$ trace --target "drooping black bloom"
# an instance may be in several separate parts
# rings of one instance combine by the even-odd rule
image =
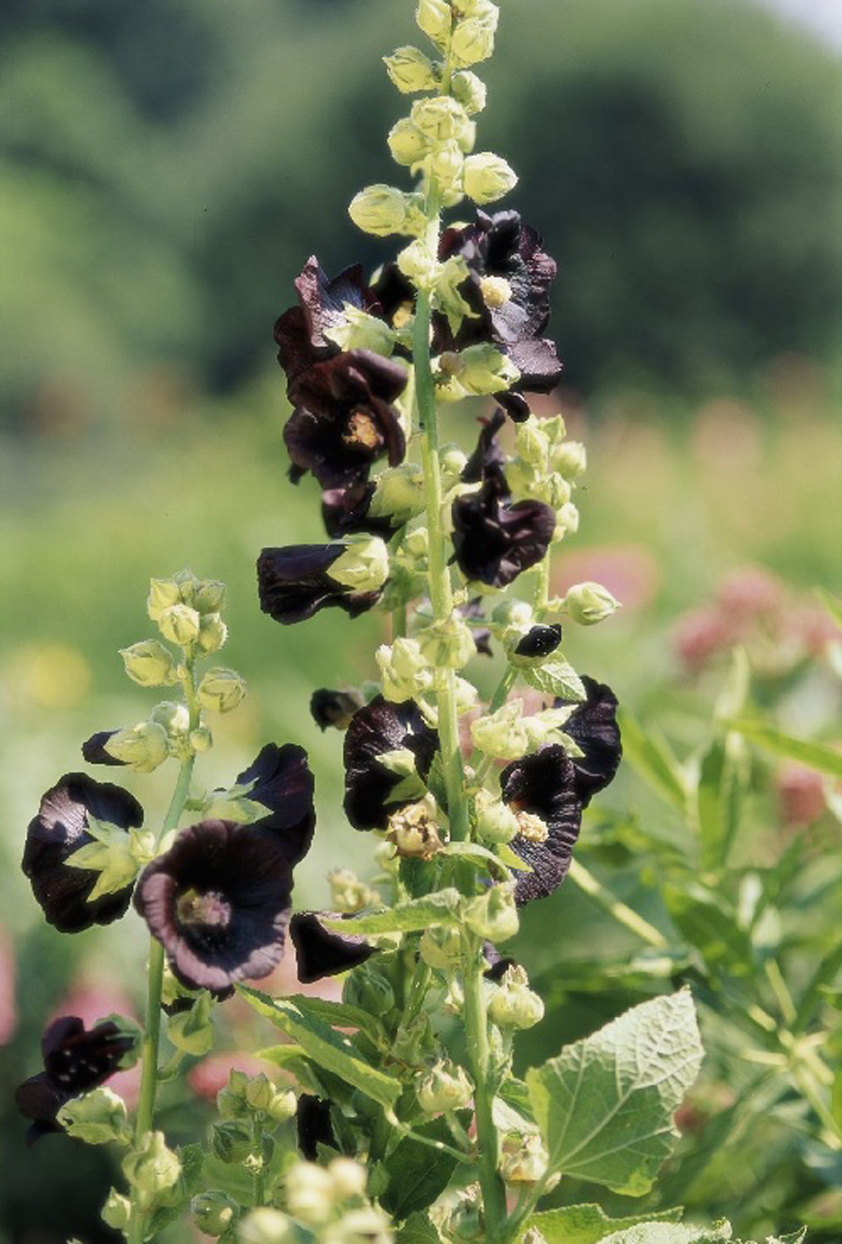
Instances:
[[[268,814],[255,822],[253,826],[270,830],[280,837],[288,864],[293,867],[305,856],[311,844],[315,825],[314,794],[314,777],[309,767],[306,750],[295,744],[278,745],[271,743],[264,746],[253,763],[236,778],[237,786],[250,786],[248,797],[269,809]]]
[[[28,826],[22,866],[48,922],[62,932],[78,932],[97,924],[107,924],[121,917],[128,908],[133,885],[87,901],[100,876],[96,870],[76,868],[66,862],[74,852],[95,841],[88,831],[89,816],[127,830],[143,824],[143,809],[131,794],[111,783],[100,783],[81,773],[65,774],[42,798],[39,813]]]
[[[311,716],[323,732],[328,727],[346,730],[354,714],[363,704],[363,699],[359,692],[325,689],[318,689],[311,695],[310,708]]]
[[[380,591],[356,592],[330,578],[330,568],[346,550],[343,544],[325,545],[302,545],[263,549],[258,559],[257,566],[260,608],[278,622],[288,624],[305,620],[324,607],[338,606],[354,617],[371,608],[379,598]]]
[[[560,644],[562,636],[562,627],[558,624],[539,624],[531,627],[527,633],[522,636],[514,650],[516,655],[528,658],[538,658],[545,657],[557,649]]]
[[[307,912],[293,914],[290,924],[290,937],[296,951],[298,980],[305,985],[342,972],[364,962],[378,951],[362,937],[342,934],[325,928],[317,913]]]
[[[549,745],[506,766],[501,776],[501,798],[517,813],[537,816],[546,827],[546,837],[542,842],[520,833],[509,844],[510,848],[532,868],[531,872],[515,871],[515,899],[519,906],[533,899],[545,897],[554,891],[567,875],[574,845],[579,835],[583,805],[576,789],[576,776],[573,764],[560,745]]]
[[[556,525],[555,513],[547,504],[534,500],[524,500],[511,505],[500,501],[494,482],[489,479],[478,492],[459,497],[453,503],[452,511],[454,528],[453,537],[455,559],[466,578],[500,588],[510,583],[524,570],[540,562],[547,553]]]
[[[510,492],[504,473],[506,458],[500,446],[497,435],[505,422],[505,413],[498,407],[488,419],[480,418],[481,428],[476,447],[462,471],[461,478],[466,483],[478,483],[493,482],[498,496],[502,498],[509,496]]]
[[[300,842],[261,825],[239,825],[228,821],[208,820],[182,830],[169,850],[149,864],[140,876],[135,893],[135,906],[163,946],[174,974],[188,989],[206,988],[219,995],[237,981],[267,976],[281,959],[290,912],[293,862],[299,857]]]
[[[118,1070],[123,1060],[134,1044],[133,1038],[111,1021],[105,1021],[86,1032],[82,1020],[76,1017],[62,1017],[51,1023],[42,1036],[41,1046],[45,1070],[27,1080],[17,1088],[15,1095],[17,1108],[32,1124],[27,1133],[27,1144],[31,1145],[44,1134],[63,1131],[56,1118],[60,1109],[70,1100],[97,1087]]]
[[[586,690],[586,700],[578,703],[563,728],[583,752],[583,756],[573,758],[578,793],[583,805],[587,806],[592,796],[600,791],[611,782],[617,771],[622,755],[620,731],[616,719],[618,701],[611,688],[586,675],[581,678]],[[558,698],[553,705],[557,707],[569,702]]]
[[[100,731],[89,737],[82,745],[81,749],[84,760],[90,764],[100,764],[110,766],[123,766],[127,763],[118,759],[110,754],[105,748],[107,741],[116,734],[118,730]]]
[[[373,481],[357,481],[347,487],[324,490],[322,494],[322,518],[328,535],[334,540],[351,534],[364,533],[380,536],[387,541],[392,537],[402,524],[398,522],[390,515],[374,516],[370,514],[370,508],[376,485]]]
[[[345,791],[344,808],[352,827],[361,830],[387,827],[389,815],[413,802],[417,797],[395,801],[390,797],[403,778],[387,767],[378,759],[385,753],[406,749],[414,755],[416,769],[421,779],[426,780],[438,745],[438,734],[426,724],[418,707],[412,699],[395,704],[377,696],[353,715],[344,739]]]
[[[311,1094],[301,1093],[298,1098],[296,1113],[296,1125],[298,1146],[304,1158],[310,1161],[316,1161],[319,1157],[319,1147],[324,1146],[338,1150],[339,1146],[332,1126],[330,1102]]]

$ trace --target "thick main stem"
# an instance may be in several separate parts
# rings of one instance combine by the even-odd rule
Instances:
[[[477,1135],[479,1179],[482,1192],[487,1244],[496,1244],[504,1238],[507,1218],[505,1187],[498,1171],[498,1138],[492,1112],[492,1097],[488,1089],[490,1049],[488,1035],[488,1023],[482,990],[481,951],[473,936],[469,935],[463,954],[465,963],[464,982],[465,1003],[464,1016],[470,1069],[474,1082],[474,1099]]]

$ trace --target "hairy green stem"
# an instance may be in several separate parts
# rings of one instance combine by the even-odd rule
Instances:
[[[487,1017],[482,988],[482,955],[480,943],[473,935],[467,933],[463,946],[465,1004],[464,1017],[470,1070],[474,1081],[474,1098],[477,1138],[479,1179],[482,1192],[487,1244],[499,1244],[505,1238],[507,1215],[505,1187],[498,1171],[498,1136],[492,1113],[492,1098],[488,1086],[490,1054]]]

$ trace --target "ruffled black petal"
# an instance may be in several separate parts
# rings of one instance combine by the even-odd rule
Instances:
[[[314,794],[314,781],[305,749],[293,744],[278,745],[266,744],[250,767],[237,776],[237,785],[255,784],[247,796],[270,809],[269,814],[252,824],[273,831],[281,840],[289,866],[293,867],[305,856],[311,844],[315,823]]]
[[[98,821],[107,822],[127,830],[143,824],[143,810],[135,798],[123,789],[111,783],[98,783],[83,773],[65,774],[42,798],[39,813],[29,824],[22,864],[23,871],[30,880],[36,899],[41,906],[48,922],[62,932],[78,932],[97,924],[107,924],[121,917],[127,909],[133,888],[132,884],[114,893],[103,895],[89,903],[88,898],[100,875],[94,870],[80,869],[65,863],[76,850],[95,841],[87,831],[89,813]]]
[[[617,771],[622,755],[620,731],[616,719],[618,701],[611,688],[584,675],[582,679],[588,699],[578,704],[563,728],[583,751],[584,756],[572,758],[576,774],[576,787],[583,806],[587,806],[592,796],[600,791],[611,782]],[[556,707],[570,702],[558,699],[554,702]]]
[[[540,562],[547,553],[556,525],[555,515],[551,507],[540,501],[527,500],[508,505],[500,502],[493,481],[488,480],[478,492],[457,498],[453,504],[453,514],[455,559],[466,578],[500,588],[510,583],[524,570]]]
[[[353,617],[371,608],[381,596],[379,591],[356,593],[330,578],[329,569],[345,550],[343,545],[303,545],[263,549],[257,563],[260,608],[275,620],[287,625],[307,619],[323,608],[337,605]]]
[[[328,489],[322,492],[322,516],[327,534],[335,540],[350,534],[361,533],[377,535],[388,541],[402,524],[397,522],[389,515],[374,517],[369,512],[376,485],[372,482],[357,481],[345,488]]]
[[[290,937],[296,950],[298,979],[301,983],[306,984],[343,972],[364,962],[378,951],[361,937],[341,934],[324,928],[317,913],[295,913],[290,922]]]
[[[417,771],[422,779],[426,780],[438,745],[438,734],[426,724],[418,707],[412,699],[396,704],[378,696],[354,714],[344,739],[345,789],[344,807],[351,825],[360,830],[386,827],[391,813],[405,806],[414,800],[391,801],[390,796],[402,779],[380,762],[379,757],[384,753],[406,748],[414,754]]]
[[[516,811],[535,814],[547,825],[548,835],[544,842],[536,842],[518,834],[509,844],[512,850],[532,868],[531,872],[515,872],[515,898],[518,905],[551,894],[566,877],[581,824],[582,802],[577,791],[575,766],[559,745],[551,745],[513,762],[505,768],[501,776],[501,794],[504,801]]]
[[[328,727],[346,730],[354,714],[363,704],[363,699],[359,692],[324,689],[318,689],[311,695],[310,708],[311,716],[323,732]]]

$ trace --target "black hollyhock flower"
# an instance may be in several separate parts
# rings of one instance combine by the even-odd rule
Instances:
[[[296,950],[298,979],[303,984],[312,983],[325,977],[341,973],[365,961],[378,951],[361,937],[341,934],[325,928],[316,913],[295,913],[290,922],[290,938]]]
[[[335,540],[350,534],[365,533],[380,536],[387,541],[404,524],[398,523],[389,515],[375,517],[368,514],[376,486],[374,482],[357,481],[346,488],[329,489],[322,492],[322,516],[327,534]]]
[[[294,744],[279,746],[270,743],[264,746],[253,763],[236,778],[237,786],[252,785],[248,797],[269,809],[268,814],[251,825],[273,831],[281,840],[287,862],[291,868],[305,856],[311,844],[315,825],[314,794],[314,780],[305,750]]]
[[[162,943],[174,974],[188,989],[206,988],[218,995],[237,981],[267,976],[281,959],[290,912],[292,869],[300,844],[269,828],[209,819],[181,831],[168,851],[148,865],[138,880],[134,902],[155,937]]]
[[[392,403],[404,389],[407,378],[406,366],[365,349],[354,349],[315,363],[299,375],[289,387],[288,394],[295,408],[284,429],[284,439],[292,464],[290,476],[295,482],[309,469],[325,489],[342,488],[358,480],[365,480],[372,464],[385,454],[391,467],[400,464],[405,454],[405,436]]]
[[[318,689],[311,695],[310,708],[311,716],[323,732],[328,727],[346,730],[354,713],[365,703],[359,692],[324,689]]]
[[[329,569],[346,550],[342,544],[326,545],[303,545],[264,549],[260,554],[257,565],[260,604],[262,611],[281,623],[288,624],[307,619],[324,607],[338,606],[354,617],[371,608],[379,600],[380,590],[358,593],[330,578]]]
[[[561,641],[562,635],[562,627],[558,624],[540,624],[531,627],[529,631],[521,638],[515,648],[515,655],[531,658],[538,658],[545,657],[557,649]]]
[[[70,1100],[97,1087],[118,1070],[125,1055],[133,1048],[134,1040],[110,1021],[104,1021],[87,1032],[81,1019],[74,1017],[63,1017],[54,1021],[44,1032],[41,1044],[45,1071],[30,1078],[18,1087],[15,1094],[17,1109],[33,1123],[27,1134],[27,1143],[31,1145],[44,1134],[64,1130],[56,1119],[58,1111]]]
[[[330,1102],[311,1094],[301,1093],[298,1098],[296,1113],[296,1125],[298,1146],[304,1158],[310,1161],[316,1161],[319,1157],[319,1147],[324,1146],[338,1150],[339,1145],[332,1127]]]
[[[457,498],[452,507],[454,528],[453,537],[455,559],[466,578],[500,588],[510,583],[524,570],[541,561],[548,551],[557,520],[551,507],[540,501],[526,500],[510,505],[500,502],[493,480],[488,480],[478,492]]]
[[[573,764],[560,745],[551,745],[507,765],[501,776],[501,797],[515,812],[538,816],[547,828],[544,841],[536,841],[532,835],[518,834],[508,845],[531,868],[531,872],[515,871],[515,901],[520,905],[537,898],[545,897],[554,891],[567,875],[574,845],[579,835],[583,805],[576,788],[576,774]]]
[[[81,749],[84,760],[90,764],[100,764],[110,766],[124,766],[126,762],[117,759],[105,750],[105,743],[118,732],[118,730],[97,732],[84,742]]]
[[[123,789],[110,783],[98,783],[83,773],[65,774],[42,798],[39,814],[29,823],[22,866],[48,922],[62,932],[78,932],[97,924],[107,924],[121,917],[127,909],[133,888],[131,884],[116,892],[102,895],[90,902],[88,898],[100,876],[96,870],[76,868],[66,862],[76,850],[95,841],[87,831],[88,815],[126,830],[143,825],[143,810],[135,798]]]
[[[616,719],[617,699],[610,687],[587,676],[582,676],[587,696],[585,701],[579,702],[563,728],[585,754],[572,760],[576,774],[576,787],[583,806],[587,806],[592,796],[600,791],[611,782],[617,771],[622,754],[620,731]],[[558,707],[570,702],[558,698],[553,705]]]
[[[361,830],[387,827],[389,815],[413,802],[414,798],[392,801],[389,797],[403,779],[381,763],[379,758],[382,754],[406,748],[414,755],[416,768],[420,777],[426,780],[438,745],[438,735],[425,722],[418,707],[412,699],[396,704],[378,696],[354,714],[344,739],[345,789],[344,808],[352,827]]]

